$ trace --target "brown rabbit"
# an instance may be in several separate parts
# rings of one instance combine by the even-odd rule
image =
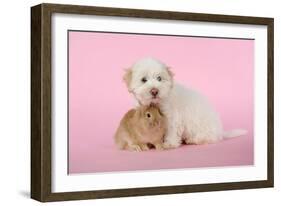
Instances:
[[[115,137],[115,143],[119,149],[124,149],[134,151],[140,151],[149,150],[148,144],[154,145],[157,150],[163,150],[163,139],[166,132],[167,124],[166,118],[161,112],[159,108],[155,105],[150,105],[148,106],[139,106],[138,108],[129,110],[121,120],[120,125],[116,132]]]

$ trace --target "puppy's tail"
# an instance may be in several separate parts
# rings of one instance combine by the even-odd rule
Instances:
[[[241,129],[233,129],[235,130],[225,131],[223,133],[223,138],[227,139],[230,138],[241,136],[247,134],[247,130]]]

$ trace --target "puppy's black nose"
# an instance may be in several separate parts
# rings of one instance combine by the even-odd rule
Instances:
[[[159,91],[158,89],[154,88],[153,87],[150,91],[151,95],[155,97],[158,95]]]

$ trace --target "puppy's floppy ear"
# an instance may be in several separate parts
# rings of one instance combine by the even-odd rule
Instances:
[[[174,75],[174,73],[172,72],[170,67],[166,67],[168,73],[171,79],[173,79]]]
[[[125,82],[127,87],[130,92],[131,92],[130,85],[132,77],[132,71],[129,67],[129,69],[125,69],[125,73],[123,77],[123,81]]]
[[[171,81],[171,89],[173,87],[174,83],[174,74],[171,70],[170,67],[166,67],[167,72],[170,77]]]

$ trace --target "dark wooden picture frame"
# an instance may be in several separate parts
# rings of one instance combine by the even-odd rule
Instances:
[[[84,6],[68,5],[46,4],[41,4],[31,8],[31,198],[44,202],[53,201],[74,200],[98,198],[121,197],[130,196],[151,195],[211,191],[243,189],[273,187],[274,181],[274,115],[274,86],[273,79],[274,75],[273,66],[273,54],[274,20],[271,18],[219,15],[163,11],[141,10],[131,9],[111,8]],[[51,16],[55,13],[62,13],[86,15],[116,16],[123,17],[147,18],[208,22],[217,22],[239,24],[262,25],[267,26],[267,84],[268,88],[267,93],[267,101],[268,105],[267,118],[267,139],[268,143],[267,150],[267,180],[208,184],[173,186],[169,186],[141,188],[88,191],[53,193],[51,189],[51,179],[52,175],[51,162],[51,123],[52,119],[51,110],[51,89],[52,85],[51,72]]]

